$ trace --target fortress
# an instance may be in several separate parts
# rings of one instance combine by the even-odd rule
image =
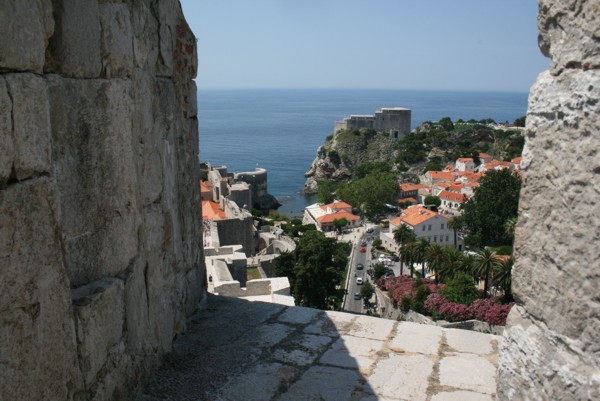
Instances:
[[[539,47],[552,63],[538,77],[530,92],[522,166],[527,175],[522,187],[515,238],[515,261],[512,279],[516,304],[510,314],[503,338],[362,316],[208,296],[202,243],[199,183],[196,69],[196,39],[186,23],[178,1],[6,0],[0,2],[0,335],[0,400],[88,400],[241,399],[270,400],[333,399],[488,400],[600,400],[600,265],[599,203],[600,195],[600,9],[596,0],[539,0]],[[350,118],[344,128],[366,127],[406,134],[410,125],[407,112],[381,110],[380,118]],[[397,123],[388,126],[389,116],[398,114]]]
[[[364,128],[374,129],[375,131],[389,133],[391,139],[398,139],[410,132],[411,126],[411,110],[406,108],[396,107],[392,108],[383,108],[375,112],[375,115],[354,115],[335,122],[334,129],[334,134],[341,130],[352,130]]]

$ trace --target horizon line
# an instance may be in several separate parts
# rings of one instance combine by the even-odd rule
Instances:
[[[197,91],[243,91],[247,90],[264,91],[272,90],[273,91],[296,90],[300,91],[319,90],[344,91],[406,91],[435,92],[468,92],[491,93],[504,93],[527,94],[531,91],[529,90],[513,90],[491,89],[446,89],[418,88],[358,88],[336,87],[197,87]]]

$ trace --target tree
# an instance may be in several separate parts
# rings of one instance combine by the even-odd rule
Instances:
[[[526,116],[522,116],[522,117],[517,118],[513,123],[514,126],[519,127],[525,127],[526,121]]]
[[[443,262],[439,270],[439,280],[443,282],[455,275],[457,272],[462,270],[463,264],[463,253],[456,248],[446,247],[444,249]]]
[[[438,208],[441,204],[442,203],[440,198],[437,196],[431,195],[429,195],[425,197],[424,201],[424,205],[434,205]]]
[[[473,265],[473,271],[478,277],[483,278],[484,282],[484,286],[483,297],[486,298],[488,297],[488,292],[490,276],[493,270],[497,268],[498,260],[495,252],[489,249],[485,249],[478,252]]]
[[[370,217],[386,212],[387,208],[386,204],[392,204],[395,200],[398,186],[396,177],[394,173],[375,172],[363,178],[351,181],[350,183],[340,186],[336,192],[339,198],[352,205],[360,209],[362,213]]]
[[[388,173],[392,171],[391,164],[387,161],[369,161],[356,165],[353,169],[353,177],[357,179],[363,178],[371,174],[379,172],[380,173]]]
[[[348,222],[346,218],[342,218],[340,219],[334,219],[332,224],[335,230],[338,234],[341,234],[345,226],[346,227],[348,223]]]
[[[275,277],[287,277],[290,283],[290,286],[292,289],[295,282],[295,269],[296,263],[295,254],[288,252],[283,252],[274,260]]]
[[[408,265],[410,272],[410,276],[413,277],[414,268],[413,270],[413,264],[416,258],[417,246],[416,242],[414,240],[406,243],[401,247],[400,252],[401,261],[402,259]],[[403,270],[401,265],[401,275],[403,274]]]
[[[403,274],[403,266],[405,258],[402,257],[402,248],[404,244],[410,241],[414,241],[416,237],[412,229],[407,225],[402,223],[397,229],[393,231],[393,236],[396,243],[400,245],[401,275]]]
[[[382,240],[379,238],[377,238],[373,240],[372,244],[375,248],[379,248],[382,244]]]
[[[492,285],[496,287],[501,289],[504,293],[504,301],[509,302],[513,301],[512,290],[512,269],[514,264],[514,260],[512,257],[500,259],[496,265],[493,274]]]
[[[507,236],[511,238],[514,242],[514,237],[517,220],[517,217],[511,217],[505,222],[504,226],[504,230]]]
[[[385,265],[382,263],[375,263],[377,264],[373,265],[373,276],[376,281],[385,273]]]
[[[517,216],[521,181],[518,175],[514,174],[507,169],[489,171],[481,178],[479,187],[475,189],[474,196],[462,204],[464,222],[469,234],[474,238],[470,241],[478,246],[511,244],[513,240],[505,233],[504,226],[508,220]]]
[[[454,130],[454,125],[450,117],[444,117],[438,121],[438,124],[446,131],[450,131]]]
[[[438,283],[439,279],[439,274],[442,269],[444,261],[444,247],[438,244],[432,244],[428,249],[425,258],[427,263],[428,271],[429,271],[435,274],[435,282]]]
[[[325,180],[318,183],[316,197],[316,201],[320,203],[327,204],[334,202],[334,196],[336,188],[336,184],[332,181],[328,180]]]
[[[421,264],[422,273],[421,274],[422,277],[425,278],[425,271],[426,257],[430,244],[428,240],[424,238],[419,238],[416,243],[415,256],[415,261]]]
[[[373,295],[375,291],[374,287],[372,286],[370,282],[365,282],[362,286],[360,292],[363,299],[365,303],[367,303]]]
[[[296,265],[294,269],[295,278],[293,293],[297,305],[326,309],[335,307],[341,297],[336,288],[342,280],[347,260],[348,244],[338,243],[333,238],[329,238],[319,231],[308,231],[300,238],[296,251]]]
[[[475,286],[474,281],[472,276],[464,272],[459,272],[452,277],[452,278],[448,280],[446,287],[442,291],[442,295],[448,299],[449,301],[466,305],[469,305],[480,296]]]
[[[456,249],[457,245],[457,231],[461,229],[463,226],[463,219],[459,216],[455,216],[450,218],[447,224],[448,228],[452,229],[453,231],[454,246]]]

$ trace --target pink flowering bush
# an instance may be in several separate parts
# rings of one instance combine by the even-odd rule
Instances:
[[[507,316],[511,308],[514,303],[506,304],[500,304],[498,299],[479,299],[474,301],[471,306],[456,303],[448,301],[443,295],[434,293],[429,295],[425,303],[425,309],[435,318],[439,318],[450,321],[460,321],[464,320],[475,319],[486,322],[489,324],[503,326],[505,325]]]
[[[497,325],[504,326],[506,323],[506,319],[510,310],[514,304],[514,302],[506,304],[500,304],[497,299],[479,299],[473,302],[472,306],[474,317],[478,320],[484,321],[492,325]]]

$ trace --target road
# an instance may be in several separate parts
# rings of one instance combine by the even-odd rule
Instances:
[[[353,295],[358,292],[359,293],[362,286],[357,284],[357,278],[360,277],[365,281],[370,281],[367,271],[371,264],[371,255],[370,251],[371,247],[371,242],[367,241],[366,252],[363,253],[359,252],[361,246],[361,242],[369,237],[372,238],[378,238],[377,230],[372,233],[365,233],[361,230],[361,235],[353,241],[354,251],[354,257],[349,269],[349,273],[350,279],[348,283],[348,291],[344,311],[361,314],[367,312],[365,311],[363,298],[356,300]],[[365,267],[359,271],[356,267],[360,263]]]

